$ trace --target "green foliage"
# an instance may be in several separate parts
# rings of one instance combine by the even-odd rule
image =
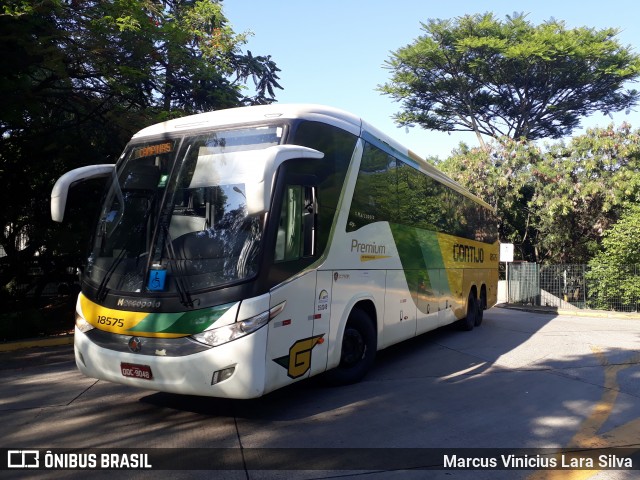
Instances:
[[[640,134],[625,124],[618,128],[594,129],[566,144],[562,142],[543,148],[532,143],[536,139],[566,137],[578,126],[581,118],[595,112],[607,113],[631,108],[637,104],[640,93],[624,86],[640,76],[640,57],[618,42],[616,29],[567,28],[563,22],[551,20],[535,26],[522,14],[515,14],[502,21],[489,12],[481,15],[468,15],[450,20],[430,20],[422,25],[423,34],[410,44],[393,52],[387,63],[393,77],[380,90],[402,104],[402,109],[395,117],[397,124],[446,131],[471,131],[477,133],[482,149],[470,149],[463,145],[439,166],[466,187],[495,206],[501,219],[500,240],[515,243],[521,259],[538,262],[585,263],[600,251],[604,233],[619,219],[624,207],[640,200]],[[482,135],[493,139],[486,145]]]
[[[595,30],[587,27],[567,29],[563,22],[551,20],[536,26],[527,21],[525,15],[517,14],[500,21],[490,13],[462,16],[452,20],[430,20],[422,24],[423,35],[410,44],[393,52],[386,64],[392,75],[391,80],[378,89],[402,104],[402,110],[394,116],[397,123],[404,126],[419,125],[427,129],[475,132],[482,143],[482,134],[497,139],[502,137],[534,139],[564,137],[579,125],[580,118],[595,112],[607,113],[626,109],[636,105],[640,93],[635,90],[624,90],[624,84],[637,78],[640,73],[640,57],[614,39],[619,31],[612,29]]]
[[[49,196],[55,180],[64,172],[83,165],[114,162],[132,133],[146,125],[185,114],[249,104],[274,102],[274,89],[281,88],[277,82],[279,69],[269,56],[257,56],[241,51],[248,34],[235,34],[223,13],[220,2],[213,0],[184,1],[129,0],[72,2],[56,0],[32,2],[7,0],[0,11],[0,89],[3,93],[0,109],[0,201],[0,244],[8,254],[0,263],[0,289],[18,276],[25,276],[29,259],[38,258],[47,272],[54,258],[62,252],[78,251],[77,242],[71,240],[72,232],[86,232],[90,228],[85,216],[75,225],[53,226],[49,216]],[[26,248],[18,248],[18,238],[27,239]],[[82,202],[89,204],[95,193]],[[246,86],[253,82],[254,93]]]
[[[640,264],[640,234],[640,204],[632,204],[627,207],[620,219],[615,225],[604,234],[603,243],[603,250],[592,259],[592,264],[603,263],[607,263],[623,265],[631,265]]]
[[[543,160],[531,170],[538,186],[531,205],[540,213],[538,222],[540,258],[562,263],[587,263],[599,250],[603,235],[618,219],[625,204],[640,201],[640,131],[633,131],[627,123],[616,129],[612,126],[605,129],[589,129],[586,134],[573,138],[567,146],[562,142],[550,147]]]
[[[439,166],[457,181],[496,207],[501,222],[500,231],[501,241],[513,243],[518,247],[520,259],[537,262],[570,263],[586,263],[600,250],[604,234],[617,221],[625,206],[640,202],[640,130],[633,131],[627,123],[618,128],[590,129],[586,134],[574,138],[567,144],[560,142],[541,148],[530,142],[504,138],[488,144],[485,149],[470,149],[463,145]]]
[[[640,237],[638,233],[640,229],[640,204],[634,204],[628,206],[624,211],[619,221],[609,230],[605,233],[602,243],[603,249],[589,262],[590,268],[587,279],[593,301],[592,308],[610,309],[614,298],[620,298],[624,306],[629,306],[636,311],[640,303]]]
[[[532,166],[540,162],[541,152],[534,144],[524,141],[515,141],[508,138],[502,138],[498,141],[492,142],[483,149],[478,148],[471,149],[463,144],[446,160],[436,165],[454,179],[494,207],[500,220],[499,231],[501,241],[516,244],[519,249],[519,256],[523,259],[535,258],[536,236],[534,225],[536,216],[529,208],[533,193],[530,170]]]

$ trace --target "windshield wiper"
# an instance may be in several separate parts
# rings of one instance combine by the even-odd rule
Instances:
[[[127,250],[123,248],[120,252],[116,258],[112,263],[107,271],[100,284],[96,293],[96,299],[100,302],[104,301],[109,290],[110,289],[106,288],[114,272],[124,257]]]
[[[127,248],[122,248],[122,249],[108,269],[100,284],[96,293],[96,297],[98,301],[103,301],[110,290],[106,288],[113,274],[127,253]],[[143,250],[146,246],[145,238],[146,236],[143,228],[140,233],[140,245],[138,246],[138,250],[136,254],[136,266],[137,268],[141,256],[149,252],[143,252]],[[152,197],[144,213],[143,218],[147,223],[154,203],[154,200]],[[102,244],[107,235],[107,232],[102,232]]]

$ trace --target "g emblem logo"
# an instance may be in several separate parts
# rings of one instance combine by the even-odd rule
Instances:
[[[305,339],[299,340],[292,345],[289,350],[289,355],[275,359],[273,360],[283,367],[287,369],[287,373],[290,378],[295,379],[300,377],[307,373],[311,366],[311,356],[312,350],[317,344],[325,342],[323,341],[324,334]]]

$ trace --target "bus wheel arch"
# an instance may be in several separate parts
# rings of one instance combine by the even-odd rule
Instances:
[[[336,386],[356,383],[362,379],[372,367],[377,349],[377,336],[376,311],[373,302],[366,300],[357,303],[352,309],[347,319],[342,335],[340,349],[340,361],[336,367],[326,372],[325,376],[329,383]]]

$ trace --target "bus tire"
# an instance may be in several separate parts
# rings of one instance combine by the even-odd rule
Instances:
[[[471,331],[477,323],[478,311],[478,302],[472,290],[469,294],[467,305],[467,314],[465,318],[461,321],[461,326],[464,331]]]
[[[480,298],[478,302],[477,303],[477,315],[475,321],[475,325],[476,327],[481,325],[483,320],[484,312],[486,308],[487,301],[486,300],[486,295],[483,288],[481,292]]]
[[[358,382],[363,378],[373,365],[377,348],[377,334],[372,320],[363,310],[355,309],[351,313],[348,319],[342,339],[341,356],[339,365],[325,374],[329,383],[336,386],[353,384]]]

